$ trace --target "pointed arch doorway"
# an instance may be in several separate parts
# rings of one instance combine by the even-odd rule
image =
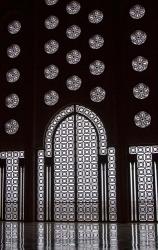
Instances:
[[[116,189],[114,190],[110,189],[116,185],[116,181],[109,179],[107,168],[111,167],[115,168],[113,157],[110,162],[110,152],[114,157],[114,149],[112,148],[107,149],[107,139],[105,129],[100,119],[94,112],[89,109],[79,105],[71,105],[59,112],[49,124],[45,134],[45,150],[43,151],[45,164],[43,164],[45,178],[44,199],[46,220],[51,221],[99,221],[116,220],[116,194],[111,196],[109,195],[116,193]],[[109,157],[109,165],[107,163]]]

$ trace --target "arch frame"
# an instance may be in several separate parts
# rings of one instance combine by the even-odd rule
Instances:
[[[93,124],[97,131],[99,138],[99,154],[102,155],[107,155],[107,137],[105,129],[103,124],[101,120],[94,112],[87,108],[81,105],[75,104],[66,107],[58,113],[55,116],[49,123],[49,124],[46,130],[44,139],[45,155],[47,157],[52,157],[52,150],[53,152],[52,145],[52,139],[56,129],[62,121],[65,118],[71,114],[79,114],[84,116],[88,118]]]

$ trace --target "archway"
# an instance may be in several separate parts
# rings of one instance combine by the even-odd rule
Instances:
[[[49,124],[45,134],[45,152],[41,151],[45,160],[45,179],[46,193],[45,191],[46,220],[61,221],[97,221],[116,220],[116,194],[112,196],[109,195],[115,192],[116,193],[116,189],[110,189],[116,185],[116,181],[112,180],[110,182],[110,169],[111,167],[115,168],[114,158],[111,158],[113,162],[110,163],[110,157],[106,157],[111,151],[114,157],[114,148],[107,149],[107,139],[105,129],[102,122],[96,114],[89,109],[79,105],[72,105],[59,112]],[[107,158],[109,158],[109,164],[107,164]],[[116,175],[113,171],[112,175]],[[115,201],[112,203],[112,199]]]

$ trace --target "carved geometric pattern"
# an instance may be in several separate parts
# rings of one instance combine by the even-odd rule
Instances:
[[[66,83],[67,88],[72,91],[76,91],[77,90],[81,87],[82,81],[82,79],[76,75],[71,75],[73,76],[68,77]]]
[[[140,45],[144,44],[147,38],[147,34],[143,31],[141,30],[137,30],[133,32],[130,37],[131,41],[134,45]]]
[[[100,49],[104,44],[104,39],[101,35],[97,34],[93,36],[89,39],[89,44],[90,48],[95,49]]]
[[[102,11],[98,10],[93,10],[90,14],[89,12],[88,18],[89,22],[95,24],[96,24],[100,23],[103,19],[104,16]]]
[[[51,106],[55,105],[58,101],[59,100],[59,96],[57,92],[53,90],[49,90],[49,91],[45,93],[44,97],[44,101],[46,105]]]
[[[4,126],[5,128],[5,132],[9,135],[13,135],[17,133],[19,129],[19,124],[16,120],[12,119],[10,119],[10,120],[6,122]]]
[[[66,61],[70,64],[76,64],[80,62],[81,58],[81,54],[79,50],[74,49],[74,50],[69,51],[66,55]]]
[[[144,99],[148,97],[149,95],[150,90],[148,86],[143,83],[138,83],[133,89],[133,94],[135,98],[140,99]]]
[[[136,154],[137,156],[137,186],[138,206],[138,210],[139,220],[142,221],[154,221],[154,186],[153,174],[152,159],[152,154],[154,153],[158,153],[158,146],[134,146],[129,148],[129,153],[132,154]]]
[[[74,220],[74,203],[75,199],[74,178],[74,172],[75,174],[74,167],[74,116],[69,116],[60,124],[55,134],[54,141],[54,217],[55,221],[69,221]]]
[[[102,155],[107,155],[107,150],[106,133],[102,123],[95,113],[85,107],[77,105],[73,105],[68,107],[59,113],[51,122],[46,133],[45,146],[45,156],[54,158],[54,163],[52,166],[53,180],[52,187],[53,184],[54,218],[55,221],[74,221],[75,217],[78,221],[99,221],[99,194],[98,186],[99,188],[98,177],[98,149],[101,156]],[[116,185],[115,178],[115,151],[112,147],[111,152],[111,161],[109,167],[109,182],[110,196],[110,200],[109,200],[111,208],[110,213],[110,221],[116,221],[116,206],[115,199],[116,201],[115,186]]]
[[[5,99],[5,103],[6,107],[13,109],[14,108],[18,106],[19,102],[19,98],[17,94],[12,94],[8,95]]]
[[[54,131],[56,127],[64,117],[72,113],[73,113],[74,109],[74,108],[73,104],[72,106],[67,107],[61,111],[61,112],[57,114],[53,120],[51,122],[46,132],[45,141],[45,156],[47,157],[51,157],[52,155],[52,139]]]
[[[148,61],[145,57],[141,56],[138,56],[132,60],[132,66],[133,70],[137,72],[141,72],[145,71],[148,67],[149,62]]]
[[[66,8],[66,12],[71,15],[75,15],[75,14],[79,13],[79,12],[81,8],[81,6],[79,2],[75,1],[71,1],[71,2],[67,4]]]
[[[93,102],[98,102],[96,103],[102,102],[105,98],[105,94],[106,94],[104,89],[101,87],[97,87],[93,88],[90,92],[90,97]]]
[[[78,210],[77,214],[78,218],[78,221],[98,221],[98,164],[98,146],[97,135],[94,127],[85,117],[78,115],[76,117],[76,125],[77,147],[77,194]]]
[[[145,14],[145,8],[141,5],[137,4],[133,6],[132,6],[129,12],[129,13],[131,17],[131,18],[136,19],[141,19]]]
[[[117,221],[117,208],[116,191],[116,167],[115,152],[115,148],[108,148],[108,188],[109,206],[109,221]]]
[[[103,62],[99,60],[96,60],[92,62],[89,66],[90,73],[93,75],[98,75],[96,76],[100,75],[104,72],[105,68],[105,66],[104,62]]]
[[[38,153],[38,157],[37,161],[38,166],[37,171],[37,220],[41,221],[44,220],[45,209],[44,202],[45,184],[44,186],[45,182],[44,163],[44,150],[39,150]]]
[[[145,128],[149,126],[151,123],[151,118],[150,114],[145,111],[141,111],[137,113],[134,117],[134,121],[136,126],[141,128]]]
[[[7,49],[7,53],[8,57],[13,59],[14,58],[18,57],[20,53],[21,50],[19,45],[15,44],[10,45]]]
[[[85,116],[93,122],[98,132],[99,138],[99,151],[100,155],[106,155],[107,153],[107,141],[106,132],[103,124],[99,118],[94,112],[87,108],[86,108],[83,106],[76,105],[76,112]]]
[[[12,22],[8,24],[8,32],[13,35],[18,33],[21,29],[21,23],[17,20],[16,20],[12,21]]]
[[[85,116],[93,122],[98,132],[99,138],[99,151],[100,155],[106,155],[107,153],[107,141],[106,132],[103,124],[97,115],[89,109],[84,107],[85,106],[76,105],[76,112]],[[46,132],[45,145],[45,156],[47,157],[51,157],[52,155],[52,137],[55,129],[59,122],[66,116],[74,112],[74,105],[67,107],[64,109],[57,115],[55,117],[51,122]]]
[[[19,173],[19,167],[20,169],[19,162],[19,158],[24,158],[24,152],[22,151],[10,151],[6,152],[1,152],[0,154],[0,158],[2,159],[6,159],[6,163],[5,180],[5,197],[4,201],[5,207],[5,220],[18,220],[19,218]]]
[[[44,51],[48,54],[53,54],[57,52],[59,48],[59,43],[55,40],[52,39],[48,41],[44,44]]]
[[[51,30],[55,29],[59,24],[59,20],[58,17],[52,15],[48,17],[44,20],[46,21],[44,23],[46,29]]]
[[[69,27],[68,27],[66,31],[66,34],[69,39],[76,39],[80,36],[81,32],[81,28],[77,25],[73,25]]]
[[[46,5],[51,6],[55,5],[58,1],[59,0],[45,0]]]

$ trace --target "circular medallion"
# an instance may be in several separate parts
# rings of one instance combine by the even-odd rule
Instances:
[[[147,38],[147,34],[143,31],[139,30],[137,30],[133,32],[130,37],[131,38],[131,42],[135,45],[140,45],[144,44]]]
[[[10,135],[12,135],[16,134],[19,128],[19,125],[17,121],[13,119],[9,120],[9,121],[5,123],[5,132]]]
[[[94,75],[100,75],[104,72],[105,68],[105,64],[101,61],[99,60],[95,60],[95,61],[91,63],[89,67],[90,71],[91,74]]]
[[[96,24],[100,23],[103,19],[103,12],[99,10],[94,10],[88,15],[88,19],[90,23]]]
[[[17,107],[19,103],[19,98],[17,94],[12,94],[8,95],[5,99],[5,101],[6,107],[7,107],[12,109]]]
[[[89,39],[89,44],[90,48],[95,49],[100,49],[104,44],[104,38],[100,35],[97,34],[95,35]]]
[[[20,49],[19,45],[15,44],[13,44],[7,48],[7,54],[9,58],[15,58],[19,56],[21,50]]]
[[[148,66],[148,60],[145,58],[141,56],[140,56],[136,57],[136,58],[132,60],[132,64],[133,70],[137,71],[138,72],[142,72],[146,70]]]
[[[54,5],[59,1],[57,0],[45,0],[46,5],[50,6]]]
[[[18,69],[14,68],[10,69],[6,74],[6,78],[7,82],[12,83],[13,83],[18,81],[20,77],[20,73]]]
[[[148,86],[143,83],[140,83],[136,85],[133,89],[133,96],[134,94],[135,98],[140,99],[144,99],[148,97],[149,95],[149,91],[150,91]]]
[[[102,102],[105,98],[105,94],[106,94],[104,89],[101,87],[96,87],[90,91],[90,97],[93,102]]]
[[[68,89],[74,91],[78,90],[81,86],[82,82],[82,79],[76,75],[72,75],[74,76],[69,77],[66,82],[66,85]]]
[[[58,101],[59,100],[59,96],[57,92],[52,90],[48,91],[44,96],[44,101],[46,105],[51,106],[55,105]]]
[[[72,50],[68,52],[66,56],[66,59],[69,64],[76,64],[80,62],[81,58],[81,53],[77,50]]]
[[[50,30],[55,29],[59,24],[59,19],[55,16],[52,15],[50,16],[47,18],[46,17],[45,24],[45,28],[49,29]]]
[[[130,10],[129,13],[131,17],[131,18],[136,19],[141,19],[145,14],[145,8],[142,6],[138,4],[134,5]]]
[[[52,64],[50,65],[46,67],[45,66],[44,72],[45,78],[48,79],[54,79],[58,76],[59,72],[59,71],[58,67]]]
[[[49,40],[49,41],[45,43],[44,48],[45,52],[48,54],[53,54],[57,52],[59,48],[59,43],[55,40]]]
[[[136,126],[141,128],[145,128],[148,127],[151,123],[151,118],[150,114],[146,113],[148,112],[142,111],[138,113],[137,113],[134,118],[134,121]]]
[[[12,22],[8,24],[8,32],[11,34],[17,34],[21,29],[21,23],[17,20],[16,20],[12,21]]]
[[[81,6],[79,2],[75,1],[71,1],[71,2],[67,4],[66,9],[67,13],[71,15],[73,15],[79,13],[79,12],[81,8]]]
[[[66,34],[69,39],[75,39],[79,37],[81,33],[81,28],[80,27],[76,25],[71,25],[73,26],[68,27],[66,31]]]

